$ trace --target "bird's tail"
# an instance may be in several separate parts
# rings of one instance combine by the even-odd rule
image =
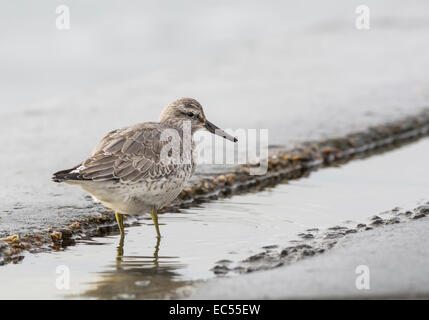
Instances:
[[[60,183],[61,182],[63,182],[71,180],[78,180],[80,175],[79,174],[79,173],[75,171],[79,166],[79,165],[70,169],[62,170],[57,172],[53,174],[52,179],[52,181]]]

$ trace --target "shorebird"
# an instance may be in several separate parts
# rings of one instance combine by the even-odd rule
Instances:
[[[88,159],[69,169],[54,173],[52,180],[79,186],[107,207],[115,211],[116,218],[121,235],[124,235],[123,215],[129,215],[150,213],[156,229],[157,237],[161,237],[159,229],[157,211],[170,203],[178,196],[195,170],[193,134],[198,130],[205,129],[230,141],[237,142],[237,138],[230,135],[207,120],[200,103],[193,98],[181,98],[166,106],[161,113],[159,122],[144,122],[112,131],[102,138]]]

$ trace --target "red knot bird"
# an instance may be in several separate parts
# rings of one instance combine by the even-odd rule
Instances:
[[[157,237],[160,238],[157,211],[170,203],[178,196],[195,170],[193,134],[198,130],[205,129],[226,139],[236,142],[236,138],[223,131],[207,120],[200,103],[193,98],[181,98],[171,103],[165,107],[161,114],[159,122],[145,122],[115,130],[108,133],[98,144],[88,159],[69,169],[56,172],[53,176],[53,181],[66,183],[79,186],[107,207],[114,210],[121,235],[124,236],[123,215],[150,213],[157,232]],[[188,131],[189,140],[185,138]]]

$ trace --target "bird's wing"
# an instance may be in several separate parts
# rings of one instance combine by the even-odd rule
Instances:
[[[155,123],[144,123],[132,127],[128,127],[112,131],[105,136],[94,150],[91,157],[82,163],[76,170],[83,180],[103,181],[104,180],[120,180],[124,182],[135,182],[143,178],[150,180],[168,176],[176,169],[176,165],[164,165],[160,163],[161,151],[168,141],[161,141],[161,137],[162,129]]]

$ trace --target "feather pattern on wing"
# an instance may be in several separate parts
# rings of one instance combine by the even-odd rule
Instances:
[[[142,179],[149,180],[158,180],[165,177],[166,178],[175,173],[176,170],[185,166],[193,167],[193,163],[176,163],[166,164],[161,161],[161,151],[164,146],[172,140],[162,141],[162,132],[164,128],[157,123],[147,122],[130,127],[127,127],[109,132],[100,142],[94,150],[90,158],[83,162],[76,170],[79,177],[84,180],[102,181],[107,180],[119,180],[123,182],[136,182]],[[180,138],[180,153],[182,156],[182,142]],[[180,137],[182,137],[181,129],[177,129]]]

